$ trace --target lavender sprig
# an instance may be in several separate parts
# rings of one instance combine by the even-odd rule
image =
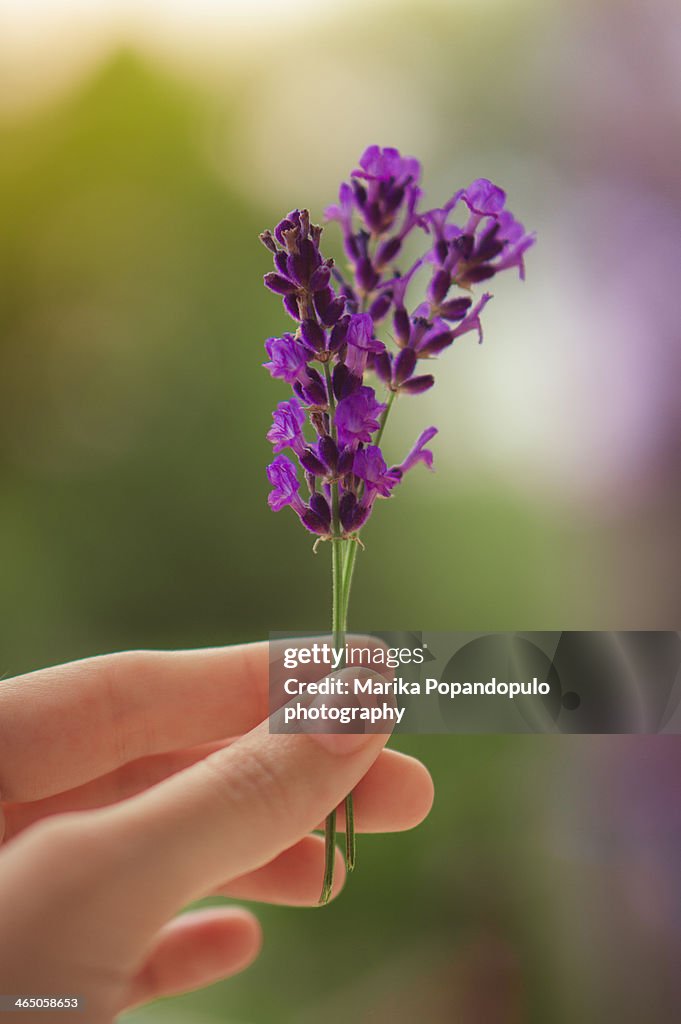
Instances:
[[[332,625],[335,647],[343,648],[350,591],[361,532],[379,500],[389,498],[407,473],[420,462],[432,469],[434,455],[427,446],[438,431],[432,426],[423,431],[401,463],[388,466],[381,445],[390,411],[398,395],[420,395],[434,386],[434,374],[424,371],[423,361],[435,359],[461,336],[474,332],[482,342],[481,314],[492,296],[486,292],[474,302],[471,288],[514,266],[524,279],[524,255],[535,240],[506,208],[506,193],[486,178],[456,192],[443,207],[422,211],[421,164],[394,149],[371,146],[365,151],[349,182],[341,183],[338,203],[326,208],[326,218],[341,225],[349,273],[344,276],[320,250],[322,228],[311,224],[308,210],[295,210],[259,238],[273,255],[274,271],[265,275],[264,284],[282,298],[284,309],[296,324],[295,332],[266,340],[269,374],[290,384],[294,394],[276,407],[268,436],[276,456],[266,470],[272,490],[267,501],[275,512],[289,505],[318,543],[332,542]],[[332,890],[336,824],[335,809],[326,822],[326,867],[320,902],[327,902]],[[422,232],[425,252],[402,274],[394,264],[413,232]],[[351,793],[346,799],[346,864],[351,871],[356,857]],[[407,296],[415,277],[426,276],[425,300],[410,309]],[[383,333],[392,345],[378,337],[379,324],[388,324]],[[303,498],[296,463],[303,475],[306,492]],[[280,454],[287,448],[296,460]]]

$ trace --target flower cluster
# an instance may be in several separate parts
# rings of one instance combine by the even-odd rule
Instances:
[[[355,538],[369,517],[376,499],[388,497],[407,471],[421,461],[431,469],[433,457],[426,445],[437,432],[433,426],[424,431],[402,463],[388,468],[380,444],[388,413],[397,394],[420,395],[434,385],[433,374],[422,372],[423,361],[436,357],[462,335],[474,331],[482,341],[481,313],[492,296],[486,292],[474,303],[469,290],[512,266],[524,276],[523,255],[535,240],[506,208],[505,192],[484,178],[459,191],[441,208],[422,210],[421,170],[419,162],[391,148],[370,147],[364,152],[350,182],[341,184],[338,203],[326,209],[327,219],[340,223],[350,274],[344,276],[320,250],[321,228],[311,224],[307,210],[295,210],[259,238],[273,255],[274,271],[264,276],[265,286],[282,297],[284,308],[296,325],[294,332],[266,340],[267,370],[291,386],[294,395],[277,406],[268,436],[276,456],[266,471],[272,488],[268,501],[274,511],[290,505],[308,530],[322,538]],[[403,274],[394,266],[410,233],[423,232],[425,253]],[[425,299],[409,310],[406,294],[418,273],[426,275]],[[303,471],[308,493],[304,500],[295,463],[282,453],[288,448]],[[390,346],[378,336],[379,325],[385,322]],[[367,376],[383,391],[380,399]]]

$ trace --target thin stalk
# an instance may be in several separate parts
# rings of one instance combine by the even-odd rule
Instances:
[[[347,620],[347,600],[344,586],[346,541],[342,538],[339,511],[339,493],[338,482],[331,484],[332,526],[332,631],[334,648],[340,649],[344,648]],[[336,809],[327,816],[325,827],[325,870],[320,899],[321,904],[327,903],[332,893],[335,863]],[[346,822],[345,832],[346,842],[345,858],[349,871],[354,867],[356,846],[355,839],[352,794],[348,794],[344,802]],[[336,440],[335,409],[330,369],[327,361],[324,365],[329,401],[332,437]]]
[[[345,829],[346,841],[345,858],[346,868],[350,873],[354,870],[356,859],[356,837],[354,825],[354,814],[353,799],[352,792],[346,796],[344,803],[345,819]]]
[[[338,548],[337,565],[338,572],[337,579],[338,583],[337,610],[333,617],[333,647],[339,650],[344,647],[347,627],[348,601],[349,594],[343,586],[345,563],[349,554],[348,549],[348,542],[334,539],[333,544]],[[345,823],[345,861],[347,870],[352,871],[355,865],[356,855],[356,840],[354,826],[353,796],[350,792],[344,799]],[[344,667],[345,661],[343,657],[339,667]]]
[[[336,833],[336,811],[335,809],[326,817],[325,828],[325,871],[323,885],[320,897],[320,903],[325,904],[329,902],[333,886],[336,843],[335,845]]]
[[[389,414],[396,396],[396,391],[391,390],[388,397],[386,405],[381,418],[380,427],[375,442],[376,446],[380,444],[385,428]]]
[[[358,544],[342,540],[339,513],[339,500],[338,483],[331,485],[332,511],[332,628],[334,648],[340,649],[344,646],[350,595]],[[326,819],[325,830],[325,870],[320,900],[322,904],[328,902],[332,891],[335,865],[336,812],[335,808]],[[347,870],[353,871],[356,861],[356,837],[354,825],[354,810],[352,792],[346,796],[344,803],[345,821],[345,859]],[[324,365],[331,417],[331,434],[336,441],[335,408],[330,368],[327,361]],[[390,391],[375,444],[380,444],[390,410],[395,398],[395,392]]]
[[[359,545],[355,543],[351,545],[346,557],[343,572],[343,579],[342,583],[346,613],[349,605],[349,600],[357,552]],[[388,397],[385,409],[382,414],[379,431],[375,443],[379,446],[384,432],[387,420],[397,393],[392,390]]]

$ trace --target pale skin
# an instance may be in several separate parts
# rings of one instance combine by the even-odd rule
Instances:
[[[251,911],[228,905],[175,916],[188,902],[210,895],[310,907],[318,901],[323,868],[324,840],[314,833],[330,809],[354,789],[357,831],[385,832],[409,829],[426,817],[432,802],[432,784],[427,770],[417,760],[384,748],[388,735],[275,735],[268,728],[268,644],[262,643],[215,649],[167,653],[131,652],[90,659],[0,681],[0,839],[0,988],[0,994],[77,995],[86,998],[86,1013],[59,1012],[59,1020],[107,1024],[125,1009],[156,998],[198,988],[241,971],[257,957],[261,943],[260,926]],[[46,1021],[50,1013],[23,1011],[6,1019]],[[334,895],[341,889],[345,870],[338,852]]]

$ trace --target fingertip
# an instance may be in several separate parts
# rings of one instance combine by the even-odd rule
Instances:
[[[402,755],[408,758],[410,770],[405,780],[402,796],[405,816],[411,823],[406,825],[407,829],[415,827],[421,823],[429,814],[433,806],[435,794],[434,783],[430,771],[421,761],[408,755]]]
[[[242,958],[241,965],[236,970],[243,970],[253,962],[259,955],[262,949],[264,938],[263,930],[259,920],[252,912],[245,908],[239,907],[231,907],[228,911],[240,934],[242,945]]]
[[[191,931],[193,939],[204,951],[204,962],[210,952],[210,959],[221,976],[238,973],[248,967],[259,955],[263,942],[263,932],[259,921],[255,915],[246,908],[231,906],[229,907],[211,907],[181,915],[178,921],[178,931],[184,918],[187,922],[187,929]]]
[[[145,960],[131,981],[122,1006],[129,1008],[157,998],[191,991],[242,972],[258,957],[262,944],[262,934],[258,920],[249,911],[236,907],[213,907],[188,912],[176,917],[161,929]]]
[[[393,750],[385,750],[357,786],[354,791],[356,808],[355,825],[357,831],[378,832],[397,832],[409,830],[420,824],[430,812],[434,799],[434,784],[429,771],[421,761],[409,755]]]
[[[434,785],[432,777],[426,766],[419,759],[399,752],[398,756],[401,762],[400,811],[400,819],[396,831],[407,831],[421,824],[430,812],[434,801]]]
[[[310,834],[257,870],[217,888],[214,894],[244,900],[299,907],[313,907],[318,904],[325,864],[325,843],[323,838]],[[344,857],[337,847],[335,857],[334,886],[330,898],[335,898],[343,888],[346,873]]]

